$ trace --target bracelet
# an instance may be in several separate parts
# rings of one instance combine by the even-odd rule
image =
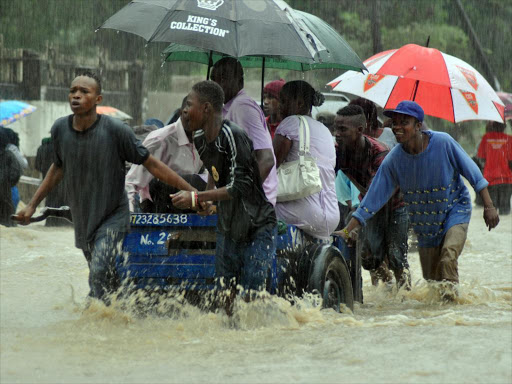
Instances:
[[[191,208],[195,208],[196,204],[196,195],[195,197],[196,193],[193,191],[189,192],[191,193]]]
[[[497,209],[493,206],[488,206],[490,207],[484,207],[484,212],[486,210]]]
[[[352,239],[351,238],[350,234],[346,228],[345,228],[341,231],[344,233],[345,233],[348,239]]]
[[[193,193],[195,194],[195,206],[199,207],[199,199],[198,192]]]

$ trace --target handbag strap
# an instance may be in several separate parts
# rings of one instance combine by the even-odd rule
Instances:
[[[310,136],[309,125],[306,118],[303,116],[298,116],[300,121],[299,130],[299,164],[302,165],[304,164],[304,156],[309,153],[310,143]]]

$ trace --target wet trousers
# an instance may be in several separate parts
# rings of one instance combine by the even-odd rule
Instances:
[[[97,236],[94,241],[90,245],[88,251],[83,251],[89,266],[89,281],[90,291],[89,296],[103,301],[108,304],[110,303],[109,295],[115,292],[120,287],[120,282],[116,268],[116,257],[122,253],[122,245],[125,233],[109,231],[108,232]]]
[[[376,270],[382,263],[386,255],[388,256],[389,266],[392,270],[397,271],[409,268],[407,256],[408,248],[408,214],[406,208],[402,207],[392,210],[385,206],[367,222],[366,226],[362,228],[361,236],[362,240],[362,250],[361,255],[363,268],[370,270]]]
[[[458,258],[462,251],[467,237],[468,223],[455,225],[448,230],[441,244],[437,247],[425,248],[420,247],[419,250],[420,261],[424,279],[436,281],[449,281],[455,283],[459,283],[458,268]]]
[[[277,234],[277,226],[273,226],[260,229],[253,237],[253,239],[247,242],[235,242],[229,237],[219,232],[217,234],[215,265],[215,274],[217,281],[218,289],[222,290],[227,288],[226,284],[234,278],[237,284],[243,285],[244,290],[259,291],[270,288],[271,279],[275,276],[275,258]]]

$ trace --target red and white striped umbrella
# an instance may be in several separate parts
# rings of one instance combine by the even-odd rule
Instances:
[[[468,120],[488,120],[504,122],[504,104],[483,76],[470,65],[459,59],[432,48],[428,48],[409,43],[399,49],[390,50],[379,53],[363,62],[370,72],[366,74],[349,71],[328,83],[335,91],[350,93],[370,100],[382,107],[388,109],[395,108],[402,100],[413,100],[420,104],[424,110],[425,114],[448,120],[455,123]]]

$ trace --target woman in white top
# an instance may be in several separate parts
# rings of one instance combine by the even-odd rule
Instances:
[[[329,129],[311,117],[312,106],[318,106],[322,104],[324,99],[323,94],[314,90],[306,81],[293,81],[285,84],[280,93],[280,100],[281,112],[283,119],[276,131],[273,142],[273,146],[276,158],[276,166],[279,167],[282,163],[297,160],[299,156],[299,139],[300,115],[304,116],[308,122],[310,134],[310,155],[316,159],[323,188],[320,192],[297,200],[277,203],[275,207],[277,218],[289,224],[293,224],[314,238],[328,241],[339,222],[339,211],[335,189],[335,175],[334,170],[336,159],[335,147]]]

